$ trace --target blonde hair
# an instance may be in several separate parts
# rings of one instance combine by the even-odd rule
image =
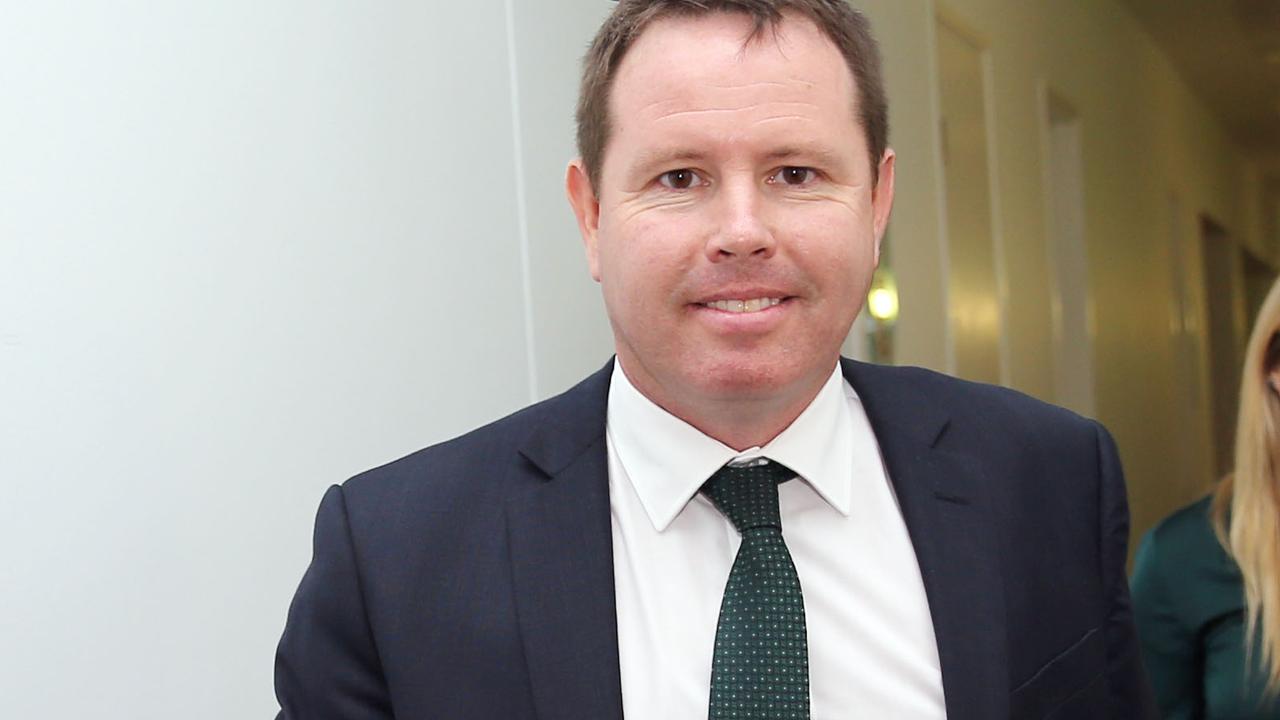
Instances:
[[[1239,567],[1243,578],[1246,604],[1246,648],[1249,655],[1260,649],[1269,693],[1280,691],[1280,555],[1280,401],[1280,394],[1270,386],[1269,374],[1280,362],[1280,280],[1271,288],[1260,310],[1247,345],[1241,380],[1234,455],[1234,471],[1219,484],[1212,501],[1212,513],[1215,532]]]

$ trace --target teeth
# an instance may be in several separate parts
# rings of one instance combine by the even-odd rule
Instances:
[[[722,300],[706,303],[707,307],[718,310],[736,313],[746,313],[757,312],[778,305],[783,301],[779,298],[759,298],[747,300]]]

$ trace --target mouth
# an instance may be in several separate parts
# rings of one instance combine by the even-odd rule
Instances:
[[[724,299],[699,303],[703,307],[724,312],[739,314],[754,313],[760,312],[784,303],[789,298],[783,297],[763,297],[748,299]]]

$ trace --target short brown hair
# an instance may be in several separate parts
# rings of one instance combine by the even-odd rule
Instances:
[[[620,0],[616,8],[600,28],[584,60],[580,92],[576,115],[578,150],[593,188],[597,194],[603,155],[610,135],[609,98],[615,74],[628,50],[647,27],[656,20],[671,16],[697,16],[719,11],[744,13],[754,21],[754,27],[745,42],[756,40],[770,27],[776,28],[786,11],[793,11],[813,21],[832,41],[843,55],[856,83],[858,115],[868,143],[873,180],[878,181],[879,164],[888,143],[887,101],[882,75],[879,51],[866,17],[843,0]]]

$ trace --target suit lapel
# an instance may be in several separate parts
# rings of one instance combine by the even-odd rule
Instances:
[[[517,609],[535,707],[540,720],[564,720],[584,717],[622,720],[622,707],[616,619],[606,448],[604,433],[608,383],[613,363],[549,404],[531,422],[535,429],[520,451],[530,465],[514,478],[505,508]]]
[[[843,361],[843,372],[862,400],[883,455],[920,566],[939,652],[948,720],[989,720],[1008,717],[1008,679],[1004,614],[1004,588],[999,561],[999,551],[985,499],[982,474],[969,457],[938,447],[950,421],[927,391],[911,379],[894,375],[905,371]]]

